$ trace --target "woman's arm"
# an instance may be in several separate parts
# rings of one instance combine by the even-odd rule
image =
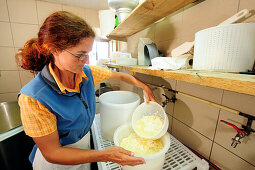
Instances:
[[[150,100],[151,101],[157,102],[156,101],[155,97],[151,89],[148,85],[144,84],[144,83],[133,76],[129,74],[126,73],[116,72],[113,71],[111,76],[110,78],[112,79],[121,80],[133,85],[134,85],[143,89],[144,90],[144,94],[147,104]]]
[[[51,134],[41,137],[34,137],[33,139],[37,145],[45,159],[49,162],[57,164],[70,165],[80,164],[84,163],[93,162],[102,162],[111,161],[122,165],[126,165],[133,166],[145,163],[144,159],[142,158],[134,157],[132,152],[126,150],[119,147],[114,147],[106,150],[98,151],[97,150],[81,149],[64,147],[63,148],[59,142],[59,136],[57,131],[56,131]]]

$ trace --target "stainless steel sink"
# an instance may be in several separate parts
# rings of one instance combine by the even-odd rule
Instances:
[[[10,102],[4,102],[0,103],[0,134],[17,127],[21,125],[20,110],[19,106],[17,101],[12,101]]]
[[[32,166],[28,159],[29,155],[32,150],[34,143],[32,139],[24,133],[21,121],[20,114],[20,109],[18,104],[16,100],[12,102],[6,102],[0,103],[0,170],[15,170],[19,169],[32,170]]]

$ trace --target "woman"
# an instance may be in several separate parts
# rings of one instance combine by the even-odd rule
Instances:
[[[155,97],[149,87],[129,74],[113,72],[109,70],[98,67],[85,65],[88,63],[88,52],[91,51],[95,35],[90,26],[83,20],[77,16],[64,11],[60,11],[52,14],[45,20],[38,33],[38,38],[27,41],[20,53],[16,54],[16,60],[20,63],[22,68],[35,72],[39,72],[36,77],[23,87],[18,95],[18,99],[21,111],[21,117],[24,129],[27,135],[31,136],[36,144],[31,153],[29,159],[33,164],[33,168],[45,170],[50,169],[90,169],[90,162],[96,162],[111,161],[123,165],[128,165],[133,166],[145,163],[144,159],[133,156],[131,152],[119,147],[115,147],[102,151],[90,150],[90,136],[89,132],[95,115],[95,91],[94,87],[100,82],[108,78],[121,80],[139,87],[143,88],[145,96],[147,102],[151,100],[155,102]]]

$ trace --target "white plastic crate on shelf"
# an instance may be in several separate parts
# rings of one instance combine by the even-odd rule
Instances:
[[[205,160],[201,159],[171,135],[170,134],[171,142],[170,148],[166,154],[165,162],[163,168],[165,170],[191,170],[195,168],[197,168],[197,170],[208,170],[209,168],[209,164]],[[92,135],[94,143],[95,149],[100,150],[102,150],[113,147],[114,143],[110,141],[104,139],[101,134],[100,119],[100,114],[97,114],[93,123],[92,128]],[[99,170],[121,170],[121,166],[119,164],[111,162],[97,162]]]

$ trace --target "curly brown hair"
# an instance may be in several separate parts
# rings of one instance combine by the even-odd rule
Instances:
[[[60,52],[67,48],[73,47],[79,43],[81,39],[89,37],[95,37],[95,34],[91,27],[81,18],[71,13],[64,11],[58,11],[48,16],[40,28],[38,34],[38,38],[34,38],[29,40],[25,43],[24,48],[19,49],[19,52],[15,56],[16,62],[24,69],[29,70],[32,72],[36,72],[41,71],[44,66],[49,63],[54,61],[53,52]]]

